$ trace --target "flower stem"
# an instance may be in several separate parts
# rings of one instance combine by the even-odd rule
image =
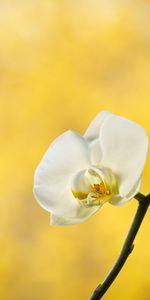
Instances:
[[[90,299],[91,300],[98,300],[102,298],[102,297],[106,292],[117,276],[125,263],[128,257],[132,251],[134,247],[134,246],[133,242],[142,222],[149,206],[150,204],[150,194],[146,195],[146,196],[140,193],[135,196],[135,197],[138,201],[139,202],[136,214],[135,215],[134,219],[127,236],[126,238],[120,254],[117,260],[112,269],[108,274],[102,283],[98,285]]]

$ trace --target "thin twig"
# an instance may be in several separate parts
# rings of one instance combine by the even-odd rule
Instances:
[[[140,193],[135,196],[135,199],[137,199],[139,203],[137,211],[135,215],[134,219],[127,236],[120,254],[117,260],[112,269],[101,284],[98,285],[90,299],[91,300],[97,300],[101,299],[115,279],[125,263],[129,255],[132,251],[134,247],[133,242],[142,222],[149,206],[150,202],[150,195],[149,193],[146,197],[142,194]]]

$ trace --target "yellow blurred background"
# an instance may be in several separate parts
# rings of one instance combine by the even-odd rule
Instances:
[[[82,224],[66,227],[55,227],[49,226],[49,214],[38,206],[32,194],[33,178],[34,170],[51,141],[64,131],[70,129],[74,129],[82,134],[94,116],[100,111],[105,109],[133,120],[143,125],[150,137],[150,1],[104,0],[87,1],[83,0],[0,0],[0,128],[1,136],[0,159],[1,170],[0,177],[1,184],[0,219],[0,300],[88,300],[94,288],[104,277],[116,258],[118,254],[136,209],[137,204],[136,199],[119,208],[106,204],[101,211]],[[149,238],[150,224],[148,213],[137,237],[135,248],[119,277],[104,297],[107,300],[125,299],[150,300],[150,242]],[[142,192],[147,193],[150,189],[150,159],[148,159],[143,174]]]

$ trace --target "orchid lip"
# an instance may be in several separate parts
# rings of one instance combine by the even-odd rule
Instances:
[[[106,168],[101,168],[93,167],[93,166],[88,169],[82,171],[76,175],[73,182],[71,191],[74,197],[79,200],[80,203],[86,207],[96,206],[100,206],[111,199],[113,195],[117,193],[117,183],[116,178],[112,172],[112,171]]]

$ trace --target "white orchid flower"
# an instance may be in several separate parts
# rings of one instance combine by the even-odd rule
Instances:
[[[105,111],[99,113],[89,126],[83,137],[73,131],[67,131],[57,138],[50,146],[36,169],[34,183],[34,194],[38,202],[43,208],[51,213],[51,224],[58,225],[64,225],[81,223],[95,213],[103,205],[108,202],[114,205],[121,205],[127,202],[135,196],[139,191],[141,184],[141,177],[147,154],[149,141],[144,128],[133,122]]]

